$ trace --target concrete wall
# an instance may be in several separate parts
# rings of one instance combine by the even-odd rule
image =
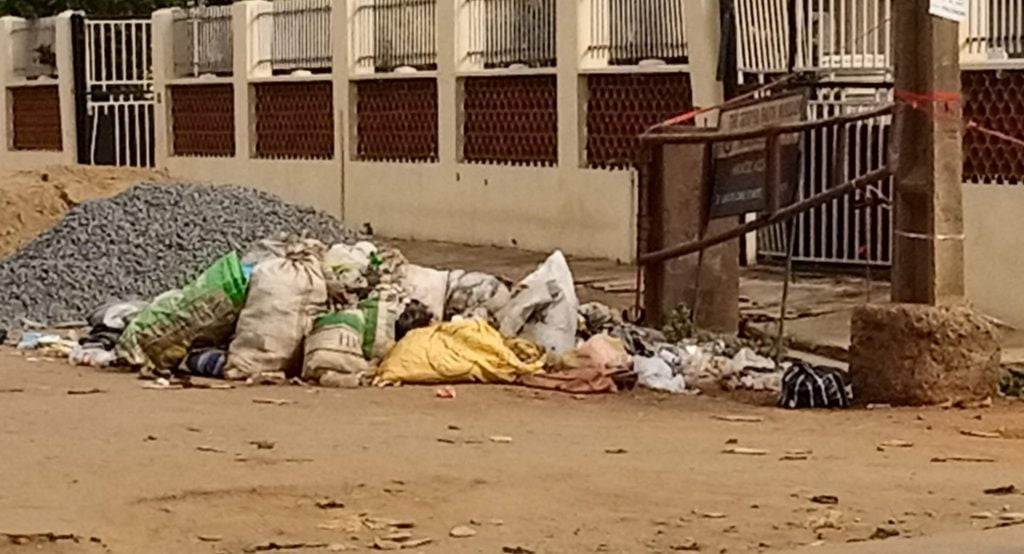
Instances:
[[[18,43],[20,34],[13,32],[28,25],[25,19],[9,16],[0,17],[0,168],[11,170],[38,169],[53,165],[74,164],[77,159],[77,146],[71,40],[71,11],[52,17],[55,31],[55,49],[58,78],[29,79],[15,71],[16,57],[25,54],[24,45]],[[51,87],[58,86],[61,115],[62,151],[15,151],[12,147],[10,90],[16,88]]]
[[[594,68],[582,68],[581,0],[558,0],[557,67],[539,71],[557,76],[559,150],[557,167],[523,167],[493,164],[466,164],[458,161],[459,79],[472,75],[518,73],[509,70],[491,71],[464,65],[465,32],[459,0],[442,0],[436,5],[437,71],[379,75],[358,72],[350,48],[356,1],[335,0],[332,16],[333,72],[328,76],[299,77],[271,76],[254,54],[262,40],[254,23],[257,14],[269,8],[267,2],[252,0],[233,4],[234,76],[200,80],[173,74],[173,18],[182,12],[164,9],[153,14],[157,97],[167,99],[167,86],[230,81],[235,87],[236,156],[229,158],[190,158],[170,155],[168,133],[157,136],[157,164],[181,179],[254,185],[293,201],[314,205],[343,218],[354,226],[369,222],[379,234],[394,237],[514,246],[538,250],[562,249],[571,254],[631,261],[635,253],[636,176],[631,170],[603,170],[584,168],[581,77]],[[355,134],[353,83],[361,79],[399,79],[409,77],[438,79],[439,159],[431,163],[404,163],[357,161],[352,154]],[[333,81],[336,139],[333,161],[277,161],[252,159],[250,148],[253,125],[248,89],[253,82],[328,78]],[[721,88],[715,77],[717,54],[717,0],[686,0],[687,30],[691,47],[690,64],[667,69],[690,72],[696,105],[710,105],[721,101]],[[170,129],[165,102],[157,107],[156,129]],[[634,67],[617,69],[623,72],[651,71]]]
[[[966,239],[965,252],[966,283],[968,300],[979,310],[1018,328],[1024,328],[1024,267],[1024,185],[984,185],[966,184],[963,188],[963,197]]]

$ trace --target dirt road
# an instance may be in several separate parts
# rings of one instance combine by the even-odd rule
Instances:
[[[23,358],[6,348],[0,358],[0,533],[73,533],[81,542],[25,538],[22,546],[0,537],[0,552],[238,553],[267,542],[323,544],[293,552],[368,551],[373,539],[403,530],[380,528],[387,519],[412,521],[412,537],[433,540],[411,553],[573,552],[672,552],[696,542],[703,552],[783,551],[820,541],[831,544],[870,537],[880,525],[907,537],[979,530],[998,521],[970,518],[976,512],[1024,511],[1024,496],[987,496],[982,490],[1019,481],[1024,452],[1019,440],[972,438],[959,431],[1023,427],[1016,404],[981,410],[882,410],[835,413],[798,413],[751,407],[720,399],[638,393],[582,399],[522,389],[487,386],[459,386],[456,400],[436,399],[432,387],[345,391],[282,387],[241,388],[232,390],[147,390],[133,377]],[[765,457],[722,454],[730,438],[740,446],[769,450]],[[929,460],[956,454],[994,458],[992,463],[937,463]],[[761,423],[731,423],[711,418],[717,413],[764,416]],[[808,461],[784,461],[779,458],[793,448],[814,450]],[[877,450],[877,444],[894,438],[914,443],[912,447]],[[451,539],[448,531],[459,525],[472,527],[476,536]],[[813,495],[836,495],[838,505],[812,503]],[[344,508],[318,508],[324,498],[344,503]],[[495,436],[511,437],[511,442],[492,442]]]

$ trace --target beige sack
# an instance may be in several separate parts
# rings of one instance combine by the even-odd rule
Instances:
[[[302,378],[307,381],[319,383],[324,375],[331,373],[352,376],[354,382],[358,383],[359,379],[370,372],[369,364],[363,357],[364,330],[363,313],[358,310],[349,310],[344,312],[326,314],[318,318],[311,333],[305,338],[303,369]]]
[[[303,339],[311,328],[315,317],[326,309],[327,295],[323,266],[324,245],[317,240],[303,239],[279,244],[282,257],[273,257],[260,262],[253,271],[245,305],[238,320],[235,337],[229,347],[228,365],[224,373],[227,378],[240,379],[261,373],[282,371],[289,375],[297,375],[301,367]]]

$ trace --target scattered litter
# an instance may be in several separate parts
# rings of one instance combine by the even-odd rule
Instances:
[[[988,495],[1009,495],[1016,494],[1020,491],[1014,485],[1011,484],[1003,486],[986,489],[983,492]]]
[[[439,398],[446,399],[455,399],[457,395],[455,387],[449,386],[445,386],[439,388],[435,390],[435,396]]]
[[[108,392],[104,389],[94,388],[88,389],[71,389],[67,390],[67,395],[83,395],[102,394]]]
[[[980,512],[972,513],[970,516],[971,519],[992,519],[996,516],[992,512],[988,511],[984,511]]]
[[[1003,438],[1002,434],[997,432],[977,431],[973,430],[961,429],[959,434],[966,436],[978,438],[993,439],[998,439]]]
[[[819,504],[830,505],[837,505],[839,502],[839,497],[832,495],[817,495],[810,498],[811,502]]]
[[[327,543],[319,542],[284,542],[268,541],[251,545],[243,548],[244,553],[250,553],[270,551],[307,549],[322,548],[327,547]]]
[[[891,409],[892,405],[888,403],[869,403],[866,407],[866,409],[871,410]]]
[[[727,517],[726,513],[718,512],[708,512],[697,510],[693,510],[693,514],[706,519],[723,519]]]
[[[502,554],[536,554],[536,551],[533,549],[518,545],[512,546],[502,546]]]
[[[198,540],[204,542],[217,542],[222,541],[223,537],[219,535],[209,535],[201,534],[196,536]]]
[[[201,445],[196,447],[196,450],[201,452],[216,453],[225,453],[225,450],[218,448],[210,446]]]
[[[971,456],[953,455],[955,456],[935,457],[931,458],[931,462],[936,463],[954,462],[975,463],[992,463],[996,461],[994,458],[977,456]]]
[[[323,509],[340,509],[345,508],[345,503],[342,501],[334,499],[322,499],[315,502],[316,508]]]
[[[179,383],[172,384],[167,378],[158,378],[152,381],[147,381],[142,384],[142,389],[153,390],[180,390],[186,387]]]
[[[910,448],[914,446],[913,442],[906,441],[904,440],[895,439],[884,441],[878,444],[878,448]]]
[[[292,400],[285,399],[263,398],[256,398],[251,400],[253,403],[260,404],[280,406],[295,404],[296,402]]]
[[[490,435],[489,440],[494,443],[504,444],[508,444],[513,442],[513,437],[496,435],[491,437]]]
[[[248,443],[260,450],[267,449],[273,449],[276,445],[275,441],[261,440],[253,440]]]
[[[760,416],[732,415],[711,415],[712,419],[729,422],[742,423],[759,423],[764,421],[764,418]]]
[[[24,389],[20,388],[0,388],[0,394],[5,393],[20,393],[24,392]]]
[[[612,454],[614,455],[625,454],[629,452],[625,449],[621,448],[608,448],[603,451],[607,454]]]
[[[841,529],[841,523],[843,515],[841,511],[833,509],[828,509],[823,515],[816,517],[811,517],[807,523],[807,527],[814,531],[818,531],[824,529]]]
[[[886,526],[878,526],[869,538],[869,540],[883,540],[900,536],[901,532],[897,528]]]
[[[650,357],[634,356],[633,361],[633,368],[637,375],[637,382],[640,386],[651,389],[676,394],[682,394],[686,392],[686,387],[683,375],[677,374],[669,362],[659,356]]]
[[[730,438],[725,441],[726,446],[727,445],[735,445],[739,443],[739,439],[737,438]]]
[[[723,450],[722,452],[726,454],[730,454],[752,456],[763,456],[768,454],[770,452],[768,450],[752,448],[740,447],[734,447]]]
[[[449,531],[449,535],[454,538],[468,538],[477,535],[477,531],[473,527],[467,526],[456,526]]]

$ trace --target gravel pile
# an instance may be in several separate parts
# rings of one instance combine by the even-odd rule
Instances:
[[[315,209],[291,205],[270,194],[244,187],[143,183],[107,199],[86,202],[70,210],[63,220],[8,257],[0,259],[0,327],[20,326],[23,317],[46,324],[82,318],[103,302],[116,299],[149,298],[187,282],[232,248],[243,254],[254,242],[281,232],[304,233],[327,243],[354,242],[358,236],[334,218]]]

